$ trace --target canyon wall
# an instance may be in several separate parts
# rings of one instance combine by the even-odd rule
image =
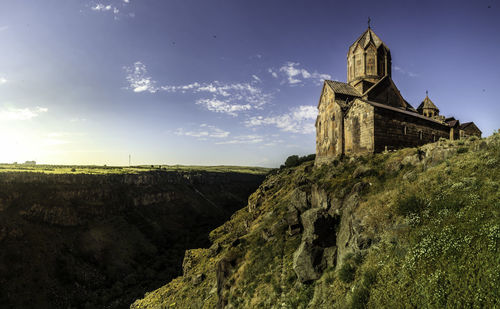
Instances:
[[[116,174],[100,175],[78,174],[0,173],[0,287],[0,304],[14,308],[126,308],[135,299],[160,286],[182,272],[182,260],[186,249],[208,245],[208,232],[228,219],[232,213],[246,204],[248,197],[264,179],[264,175],[236,173],[159,171],[136,174]]]

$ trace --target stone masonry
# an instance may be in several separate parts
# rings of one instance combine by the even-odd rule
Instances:
[[[347,58],[347,83],[325,80],[318,105],[318,116],[316,122],[316,164],[328,162],[342,155],[354,156],[407,147],[419,146],[445,138],[453,140],[473,136],[481,137],[481,131],[473,122],[461,123],[453,117],[446,118],[439,114],[439,109],[432,101],[427,94],[417,109],[413,108],[402,96],[391,77],[391,57],[390,50],[374,32],[370,27],[349,47]]]

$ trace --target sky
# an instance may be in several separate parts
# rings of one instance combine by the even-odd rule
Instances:
[[[0,0],[0,162],[35,160],[43,164],[128,165],[130,155],[132,164],[170,164],[278,166],[291,154],[305,155],[316,152],[314,126],[323,79],[346,81],[346,57],[348,48],[367,27],[367,18],[371,17],[371,27],[390,49],[393,61],[393,79],[406,100],[416,108],[424,98],[426,90],[443,115],[455,117],[463,122],[474,121],[486,137],[499,128],[500,106],[497,91],[500,80],[500,0],[458,1],[381,1],[255,0]]]

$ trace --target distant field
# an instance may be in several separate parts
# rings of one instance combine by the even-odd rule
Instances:
[[[264,174],[270,171],[271,168],[238,166],[207,166],[185,165],[145,165],[125,167],[117,166],[97,166],[77,165],[73,166],[65,165],[36,165],[14,164],[0,164],[0,173],[7,172],[33,172],[53,174],[70,174],[74,173],[79,174],[133,174],[146,172],[163,170],[168,171],[191,171],[222,172],[234,172],[256,174]]]

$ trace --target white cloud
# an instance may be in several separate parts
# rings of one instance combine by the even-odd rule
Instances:
[[[173,93],[191,93],[203,97],[196,99],[195,103],[211,111],[236,116],[241,112],[256,109],[260,109],[272,99],[272,94],[264,93],[261,88],[256,86],[255,83],[224,83],[216,81],[206,83],[196,82],[184,85],[165,85],[157,87],[155,82],[148,74],[146,67],[142,62],[138,61],[133,66],[124,68],[128,74],[126,78],[129,84],[128,89],[132,89],[135,92],[146,92],[154,93],[158,91],[163,91]],[[258,78],[254,75],[253,79]]]
[[[4,77],[0,77],[0,85],[2,85],[8,82],[8,80]]]
[[[130,2],[130,0],[107,0],[108,3],[96,2],[91,3],[90,8],[92,11],[99,12],[108,12],[113,14],[115,20],[119,20],[120,18],[118,17],[126,16],[133,17],[135,16],[133,12],[126,13],[122,13],[120,9],[126,9],[130,10],[129,6]]]
[[[129,84],[129,88],[138,93],[141,92],[147,92],[154,93],[158,91],[158,88],[155,86],[156,82],[149,76],[145,65],[139,61],[134,63],[134,65],[129,67],[124,67],[125,71],[128,73],[126,77]]]
[[[410,77],[418,77],[419,75],[419,74],[409,71],[407,71],[396,65],[394,66],[394,70],[404,75],[406,75]]]
[[[259,135],[240,135],[242,136],[237,136],[225,141],[222,141],[215,143],[219,145],[228,144],[253,144],[260,143],[264,141],[264,137]]]
[[[223,113],[233,116],[237,116],[238,112],[245,111],[252,109],[252,105],[248,104],[232,104],[228,101],[224,101],[214,98],[210,99],[201,99],[196,101],[196,104],[204,106],[207,109],[214,112]]]
[[[275,70],[270,68],[268,71],[274,78],[278,78],[278,72],[286,79],[285,81],[290,85],[296,85],[301,83],[305,80],[311,80],[316,84],[320,84],[326,79],[332,79],[331,75],[317,72],[316,71],[312,72],[300,67],[300,63],[294,62],[288,62],[280,67],[278,71]]]
[[[254,75],[252,75],[252,77],[255,81],[259,82],[263,82],[261,80],[258,76]]]
[[[278,78],[278,74],[272,69],[268,69],[268,71],[274,78]]]
[[[181,136],[185,136],[196,137],[202,140],[205,139],[209,138],[213,138],[220,139],[228,137],[231,133],[223,130],[214,126],[205,124],[201,124],[196,130],[193,130],[187,131],[182,128],[178,128],[175,132],[175,134]]]
[[[245,121],[245,125],[249,127],[253,127],[267,125],[272,125],[283,131],[287,132],[307,134],[314,133],[315,131],[314,123],[317,116],[317,110],[315,106],[309,105],[304,105],[291,109],[289,113],[276,116],[265,117],[261,116],[251,117],[249,120]]]
[[[5,120],[29,120],[33,118],[37,117],[41,114],[46,112],[49,110],[46,108],[41,107],[37,107],[33,109],[29,108],[9,108],[1,110],[0,111],[0,119]]]
[[[106,5],[101,3],[98,3],[90,8],[95,11],[110,11],[113,7],[109,4]]]

